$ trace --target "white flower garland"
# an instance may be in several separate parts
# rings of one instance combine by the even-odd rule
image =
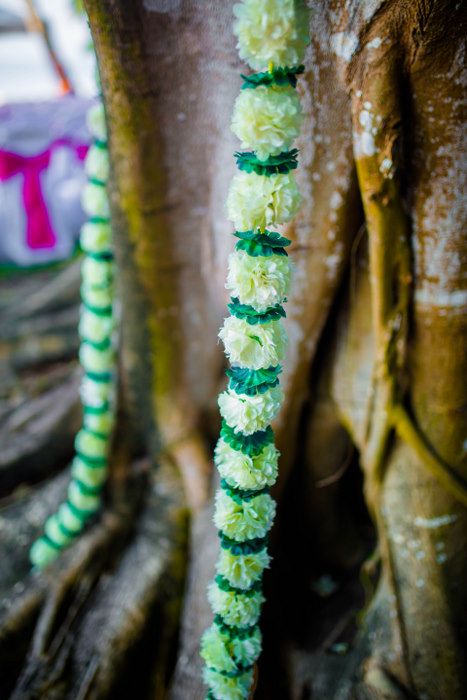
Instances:
[[[284,359],[287,341],[287,335],[281,323],[277,321],[272,321],[268,324],[252,326],[248,321],[231,316],[226,318],[218,335],[224,344],[226,353],[231,363],[243,367],[255,370],[277,365]]]
[[[283,303],[289,291],[291,267],[287,257],[280,255],[272,255],[268,257],[258,256],[252,256],[241,250],[237,250],[229,256],[229,266],[226,286],[231,292],[233,297],[237,297],[242,304],[251,305],[257,310],[262,312],[275,305]]]
[[[67,499],[45,523],[44,532],[34,543],[30,552],[30,558],[34,567],[43,568],[57,557],[62,549],[67,546],[81,533],[87,522],[100,508],[102,491],[107,475],[107,462],[110,439],[114,423],[114,352],[112,341],[114,322],[112,305],[113,299],[113,260],[108,200],[106,187],[109,171],[109,166],[104,109],[102,104],[96,104],[88,111],[88,126],[95,140],[87,155],[85,166],[89,180],[83,193],[83,206],[90,218],[82,227],[80,243],[85,255],[82,267],[81,297],[82,301],[79,328],[81,343],[79,357],[85,373],[80,388],[80,394],[83,405],[83,424],[75,439],[75,456],[72,466],[72,478],[68,488]]]
[[[237,487],[244,490],[260,490],[275,483],[277,478],[279,453],[273,444],[266,444],[256,456],[251,456],[231,447],[222,437],[218,442],[215,451],[214,460],[220,475],[232,488]]]
[[[228,425],[235,426],[236,430],[246,435],[250,435],[258,431],[263,430],[272,422],[277,415],[279,411],[283,396],[282,390],[277,386],[262,393],[251,396],[244,394],[240,394],[229,388],[219,396],[218,401],[221,416],[226,421]]]
[[[242,148],[253,148],[260,160],[265,160],[272,155],[277,155],[283,151],[288,150],[299,133],[302,120],[301,104],[298,96],[294,89],[290,86],[272,88],[260,85],[256,90],[243,90],[236,100],[232,122],[232,130],[240,140]]]
[[[232,180],[227,200],[228,217],[233,223],[237,230],[243,231],[249,229],[258,230],[265,230],[267,226],[283,224],[291,220],[298,210],[300,203],[300,194],[294,177],[290,174],[274,174],[269,177],[265,177],[256,173],[240,172]]]
[[[234,30],[238,40],[237,46],[240,57],[244,60],[255,70],[262,70],[271,63],[275,66],[294,66],[302,60],[305,46],[308,42],[308,30],[306,9],[302,2],[295,0],[246,0],[234,6],[234,13],[237,18],[234,25]]]
[[[280,410],[282,391],[278,385],[281,362],[284,358],[287,338],[281,320],[285,313],[282,305],[289,291],[291,269],[285,247],[291,242],[266,228],[289,222],[298,210],[300,196],[292,171],[297,166],[297,150],[289,150],[300,129],[302,115],[299,98],[294,90],[297,75],[304,71],[299,65],[308,38],[307,15],[305,3],[292,0],[245,0],[233,8],[236,18],[234,26],[240,55],[254,68],[267,71],[244,77],[243,89],[235,104],[232,128],[244,147],[254,151],[235,154],[240,171],[232,181],[227,200],[228,215],[237,230],[235,234],[240,240],[230,257],[226,286],[231,292],[230,317],[226,318],[219,334],[232,367],[227,370],[229,384],[218,400],[223,425],[213,458],[221,477],[221,488],[216,495],[214,522],[219,531],[221,546],[216,579],[208,588],[208,597],[215,616],[213,625],[203,635],[200,652],[205,662],[204,677],[210,700],[242,700],[249,697],[253,681],[253,669],[261,650],[261,636],[258,623],[264,598],[261,591],[262,574],[270,562],[267,546],[267,536],[275,515],[275,504],[267,491],[277,478],[279,453],[274,446],[270,424]]]

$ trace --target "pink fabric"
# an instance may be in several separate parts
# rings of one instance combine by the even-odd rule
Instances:
[[[28,247],[32,249],[38,249],[53,248],[56,243],[56,235],[52,228],[41,186],[40,173],[48,167],[52,153],[57,147],[66,146],[74,150],[78,159],[82,161],[85,157],[89,146],[85,144],[77,144],[67,139],[59,139],[51,144],[48,149],[41,153],[33,156],[24,156],[0,149],[0,182],[20,173],[23,175],[23,202],[26,215],[26,239]]]

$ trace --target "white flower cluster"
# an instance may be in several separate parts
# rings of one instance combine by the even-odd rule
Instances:
[[[82,197],[82,205],[86,214],[91,217],[97,217],[107,219],[110,214],[108,200],[105,188],[101,185],[94,182],[88,182],[84,189]]]
[[[113,287],[110,280],[108,285],[104,286],[97,286],[90,284],[87,279],[83,279],[81,287],[81,295],[83,303],[100,310],[108,309],[111,306],[113,297]]]
[[[105,436],[92,432],[85,428],[82,428],[77,434],[75,438],[75,448],[78,453],[85,455],[91,459],[101,459],[105,458],[107,451],[107,440]]]
[[[232,364],[251,369],[259,369],[277,365],[284,359],[287,341],[287,336],[282,324],[278,321],[271,321],[265,324],[252,325],[245,320],[231,316],[225,319],[224,324],[219,333],[220,338],[224,344],[226,353]]]
[[[217,572],[226,578],[231,586],[239,589],[246,590],[250,588],[261,576],[265,568],[268,568],[270,563],[270,557],[265,547],[257,553],[249,554],[234,554],[228,549],[221,548],[220,556],[216,565]]]
[[[106,466],[94,466],[91,470],[87,463],[82,460],[79,456],[76,456],[73,461],[72,468],[72,477],[78,480],[90,489],[102,486],[106,477]]]
[[[256,624],[259,618],[264,597],[261,592],[256,592],[247,594],[233,591],[225,591],[219,588],[216,582],[212,582],[208,589],[208,599],[215,614],[221,614],[227,625],[243,627],[248,627]]]
[[[95,380],[88,376],[84,376],[80,388],[80,397],[83,404],[88,407],[100,412],[105,412],[108,408],[109,401],[112,397],[112,393],[109,391],[110,385],[106,382],[100,382]],[[87,418],[89,414],[85,414]]]
[[[69,484],[67,493],[69,502],[78,510],[90,515],[98,509],[100,504],[100,493],[91,493],[83,489],[82,484],[75,479],[72,479]]]
[[[100,315],[92,311],[84,305],[81,311],[79,326],[79,333],[81,337],[93,343],[100,344],[108,340],[111,335],[113,327],[113,320],[112,316],[104,315]]]
[[[282,255],[260,256],[252,256],[239,249],[229,256],[229,265],[226,286],[232,292],[232,296],[238,298],[240,303],[252,306],[257,312],[262,312],[275,305],[282,303],[289,292],[291,273],[291,266],[288,257]]]
[[[94,144],[89,150],[86,157],[85,166],[85,170],[89,178],[97,180],[101,182],[107,182],[109,173],[109,161],[108,150]]]
[[[260,70],[265,68],[271,63],[278,66],[292,66],[300,63],[303,59],[305,48],[308,42],[307,11],[304,3],[296,0],[245,0],[233,7],[236,18],[234,25],[234,31],[238,39],[237,45],[240,57],[248,63],[255,70]]]
[[[107,288],[112,283],[113,269],[113,265],[111,261],[107,260],[99,260],[92,257],[85,257],[81,268],[82,280],[82,284],[87,287],[97,289]]]
[[[79,357],[81,364],[85,371],[94,374],[108,373],[113,368],[113,350],[110,346],[102,348],[98,348],[88,342],[84,341],[80,346]],[[106,382],[92,379],[91,381],[96,384],[106,384]],[[103,391],[103,390],[100,386],[100,390]]]
[[[243,700],[248,697],[250,688],[253,681],[253,669],[249,669],[240,675],[231,678],[226,676],[213,668],[206,666],[203,670],[203,677],[206,685],[212,689],[215,698],[222,698],[222,700]]]
[[[107,130],[104,106],[102,102],[96,102],[88,111],[86,117],[87,126],[92,135],[98,140],[102,142],[107,142]]]
[[[292,143],[298,136],[302,121],[302,113],[300,100],[295,90],[291,86],[277,87],[259,86],[255,89],[247,89],[240,92],[235,104],[232,122],[232,131],[240,139],[242,148],[250,148],[254,150],[258,158],[264,161],[269,157],[290,149]]]
[[[232,180],[227,199],[228,218],[233,222],[236,229],[240,231],[264,229],[269,226],[283,224],[291,220],[297,212],[300,205],[301,197],[296,181],[291,173],[266,176],[240,171]]]
[[[218,401],[221,415],[229,426],[233,427],[245,435],[250,435],[256,431],[263,430],[272,422],[277,415],[282,401],[283,395],[281,388],[278,385],[264,392],[253,396],[249,396],[245,394],[239,394],[229,388],[219,396]]]
[[[111,253],[111,230],[110,223],[106,222],[87,222],[82,227],[80,235],[80,244],[83,250],[87,253]]]
[[[112,411],[107,411],[95,413],[87,411],[85,415],[85,424],[88,429],[106,436],[110,434],[113,428],[113,423],[114,417]],[[114,398],[112,393],[109,403],[114,404]]]
[[[214,517],[214,522],[217,528],[227,535],[231,539],[239,541],[264,537],[267,533],[271,526],[275,515],[276,507],[274,500],[267,494],[260,494],[250,499],[238,503],[221,489],[216,495],[216,507]]]
[[[246,490],[257,490],[274,484],[277,478],[279,453],[273,444],[266,445],[257,456],[252,457],[232,448],[222,437],[217,444],[215,452],[215,462],[221,477],[226,480],[228,484],[235,488],[240,488]]]
[[[108,154],[105,146],[106,136],[104,113],[102,105],[94,105],[88,115],[88,124],[98,143],[91,148],[86,159],[86,171],[90,179],[83,193],[83,207],[92,219],[82,227],[81,246],[86,255],[82,267],[82,282],[81,291],[83,304],[81,309],[79,332],[82,340],[79,355],[85,373],[79,390],[84,407],[83,427],[76,436],[75,443],[76,454],[72,466],[72,476],[67,493],[67,501],[46,522],[43,535],[31,546],[30,559],[35,567],[42,568],[58,556],[60,549],[68,545],[82,530],[86,520],[99,509],[101,498],[100,493],[106,477],[107,456],[110,436],[114,420],[114,386],[111,379],[114,363],[114,354],[111,341],[113,329],[112,306],[112,292],[113,264],[111,260],[111,236],[108,199],[105,186],[108,176]]]
[[[206,657],[208,657],[215,668],[223,671],[229,673],[235,672],[238,667],[249,667],[255,662],[259,655],[261,648],[261,634],[259,628],[255,627],[250,635],[246,637],[231,637],[214,624],[203,636],[202,643],[202,649]]]

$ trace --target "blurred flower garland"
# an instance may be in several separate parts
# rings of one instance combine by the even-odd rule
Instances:
[[[81,230],[80,245],[85,254],[82,266],[81,303],[79,330],[81,341],[79,355],[84,372],[80,391],[83,408],[83,424],[75,439],[75,455],[72,466],[72,477],[68,488],[67,499],[45,523],[44,532],[32,545],[30,556],[33,567],[42,568],[49,563],[82,532],[86,523],[100,508],[102,491],[107,475],[108,450],[114,423],[115,404],[114,389],[114,368],[115,362],[112,336],[114,327],[113,306],[113,260],[109,205],[106,188],[109,171],[106,124],[103,104],[97,103],[88,110],[88,126],[95,140],[87,155],[85,164],[88,180],[82,199],[83,207],[89,218]]]
[[[214,522],[219,531],[221,546],[216,578],[209,586],[208,597],[215,616],[213,625],[204,633],[201,643],[201,655],[205,662],[204,676],[210,700],[241,700],[249,696],[253,683],[253,668],[261,650],[261,635],[258,623],[263,600],[261,576],[271,560],[267,549],[267,536],[275,515],[276,506],[268,491],[277,478],[279,454],[273,443],[274,438],[270,423],[278,413],[282,399],[279,378],[287,338],[280,319],[286,315],[282,306],[289,289],[291,268],[285,248],[291,243],[288,239],[266,228],[290,221],[299,208],[300,196],[292,171],[297,167],[297,150],[289,150],[301,127],[302,117],[300,101],[295,89],[308,36],[307,9],[303,2],[295,0],[245,0],[233,8],[236,18],[234,26],[240,56],[255,70],[268,69],[246,77],[234,108],[232,129],[245,147],[254,151],[235,153],[239,172],[232,181],[227,201],[228,216],[235,226],[238,239],[235,252],[231,253],[226,287],[231,291],[230,316],[225,321],[219,335],[232,366],[227,371],[228,389],[220,394],[218,402],[223,421],[220,438],[215,451],[215,462],[221,477],[221,487],[216,496]]]

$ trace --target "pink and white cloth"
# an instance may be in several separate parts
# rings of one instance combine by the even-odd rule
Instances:
[[[11,263],[21,266],[47,263],[67,258],[73,251],[77,242],[81,225],[85,219],[80,202],[81,192],[85,184],[84,161],[91,139],[85,120],[90,101],[70,95],[50,102],[6,105],[0,107],[0,263]]]

